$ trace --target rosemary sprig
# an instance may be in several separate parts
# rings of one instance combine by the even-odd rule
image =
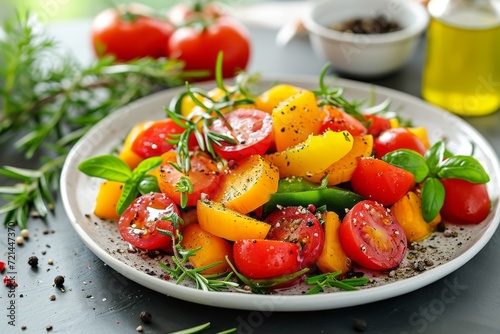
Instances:
[[[233,274],[232,272],[212,275],[204,275],[200,272],[220,264],[220,262],[216,262],[199,268],[193,268],[189,263],[189,257],[194,255],[202,248],[198,248],[190,250],[184,249],[181,244],[183,237],[179,230],[179,225],[184,223],[181,217],[174,213],[169,216],[163,218],[173,223],[175,233],[170,232],[172,231],[156,228],[159,232],[172,238],[173,242],[173,256],[171,257],[173,268],[163,262],[159,262],[160,267],[167,271],[171,277],[177,279],[176,283],[179,284],[183,282],[186,278],[190,278],[196,284],[197,288],[206,291],[220,291],[225,290],[231,287],[235,288],[239,286],[239,284],[230,280]]]
[[[56,42],[49,38],[30,13],[22,14],[18,12],[15,20],[8,20],[2,24],[7,38],[0,39],[0,112],[0,143],[5,144],[14,141],[14,146],[22,152],[30,166],[35,166],[29,173],[23,172],[11,166],[4,166],[1,173],[7,180],[6,184],[20,183],[14,186],[0,187],[0,194],[5,195],[6,204],[0,208],[0,215],[5,214],[4,222],[15,222],[25,227],[29,211],[35,209],[43,218],[46,214],[44,207],[51,207],[54,203],[47,194],[55,195],[58,182],[48,182],[44,181],[58,179],[65,156],[74,143],[95,124],[110,113],[134,100],[161,88],[181,85],[187,76],[194,76],[203,74],[183,72],[181,63],[165,59],[142,59],[124,64],[116,64],[112,58],[105,58],[87,66],[83,66],[70,56],[61,53]],[[43,164],[46,159],[50,158],[50,162]]]
[[[325,273],[313,276],[307,277],[305,280],[306,283],[310,285],[316,285],[305,294],[315,294],[328,288],[335,287],[345,290],[350,291],[357,290],[357,286],[362,286],[369,283],[369,279],[365,277],[353,278],[339,279],[342,272],[341,271],[337,271],[332,273]]]

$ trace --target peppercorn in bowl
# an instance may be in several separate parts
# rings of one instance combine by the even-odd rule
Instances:
[[[429,16],[425,7],[421,4],[413,0],[325,0],[311,5],[303,20],[308,33],[313,50],[321,58],[330,61],[335,71],[349,76],[366,78],[384,76],[396,71],[404,66],[415,52],[420,38],[429,23]]]

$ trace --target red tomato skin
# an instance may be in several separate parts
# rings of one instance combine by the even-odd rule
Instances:
[[[197,8],[200,4],[189,5],[185,3],[178,3],[173,6],[168,10],[167,15],[168,20],[173,24],[177,26],[181,26],[194,20],[212,20],[216,19],[224,14],[220,7],[215,3],[209,2],[201,5],[201,8]]]
[[[491,201],[490,201],[487,189],[486,184],[476,184],[460,179],[441,179],[445,189],[445,197],[441,213],[444,219],[451,223],[462,224],[480,224],[488,215],[491,208]]]
[[[277,277],[290,274],[300,270],[299,247],[293,243],[275,240],[257,239],[244,239],[235,241],[233,248],[233,255],[236,267],[244,276],[254,279],[263,279]]]
[[[221,157],[227,160],[239,160],[256,154],[263,155],[269,148],[273,142],[272,121],[271,115],[262,111],[255,109],[251,109],[241,108],[225,114],[225,118],[231,127],[232,131],[227,128],[222,120],[218,119],[214,121],[210,127],[212,131],[223,134],[231,137],[236,136],[235,140],[239,143],[234,145],[228,143],[222,142],[222,146],[214,145],[215,152]]]
[[[166,141],[173,134],[181,134],[185,129],[177,124],[171,119],[167,118],[156,122],[139,134],[132,144],[131,150],[144,159],[155,156],[159,156],[175,148],[175,146]],[[193,134],[189,141],[189,146],[191,147],[195,146],[196,140]]]
[[[366,123],[368,125],[367,128],[368,134],[370,134],[375,138],[379,136],[381,132],[391,128],[391,125],[389,120],[385,118],[375,115],[365,115]]]
[[[324,243],[324,231],[319,221],[316,216],[306,209],[301,207],[288,207],[275,211],[264,220],[272,226],[265,239],[275,240],[279,240],[298,244],[300,246],[301,268],[313,268],[317,260],[323,249]]]
[[[193,155],[191,158],[191,169],[188,175],[193,185],[193,191],[188,197],[187,206],[195,206],[203,194],[209,199],[213,197],[218,190],[220,186],[222,175],[212,161],[208,158],[202,155]],[[173,167],[169,162],[176,162],[175,152],[171,151],[163,155],[164,159],[157,175],[159,187],[162,193],[167,194],[177,205],[181,205],[181,193],[177,191],[176,185],[180,178],[184,175]]]
[[[392,165],[382,160],[370,157],[358,158],[358,163],[350,182],[354,191],[367,199],[374,200],[388,206],[393,204],[407,193],[410,189],[414,187],[415,183],[413,174],[401,168]]]
[[[172,252],[172,238],[157,231],[156,228],[167,230],[173,233],[175,229],[170,221],[161,219],[173,213],[180,215],[178,208],[170,198],[164,194],[158,193],[150,193],[152,194],[143,195],[137,198],[123,213],[120,217],[118,224],[120,233],[123,239],[135,247],[146,250],[163,250],[168,252]]]
[[[249,34],[245,27],[235,20],[228,17],[222,17],[217,19],[214,23],[201,31],[193,27],[187,26],[178,28],[171,36],[167,45],[167,55],[171,58],[180,60],[185,63],[184,70],[206,70],[212,73],[204,79],[211,79],[215,78],[215,65],[219,51],[223,51],[223,57],[222,74],[225,78],[234,76],[239,71],[246,69],[250,58],[251,47]]]
[[[409,149],[415,151],[423,156],[426,150],[424,145],[421,140],[407,129],[405,128],[391,128],[380,133],[380,134],[374,141],[374,146],[375,156],[380,159],[383,156],[388,153],[398,149]]]
[[[404,231],[393,215],[384,207],[374,201],[366,200],[358,203],[347,213],[342,222],[340,227],[339,236],[342,247],[349,258],[360,265],[370,269],[379,270],[389,270],[399,265],[406,255],[407,241]]]
[[[341,110],[335,108],[331,106],[324,107],[324,109],[327,114],[320,129],[320,133],[323,133],[328,130],[336,131],[337,132],[346,130],[354,136],[364,135],[367,134],[367,130],[365,126],[358,120],[352,116]]]
[[[91,34],[92,44],[96,55],[99,57],[106,55],[114,55],[117,61],[124,62],[139,58],[148,57],[158,58],[166,56],[165,46],[175,29],[173,25],[165,20],[160,20],[149,15],[150,8],[137,4],[133,4],[126,7],[120,6],[116,8],[109,8],[100,13],[94,18],[91,29]],[[121,17],[128,11],[139,16],[131,20]]]

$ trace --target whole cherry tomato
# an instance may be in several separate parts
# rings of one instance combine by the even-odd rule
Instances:
[[[271,115],[262,111],[255,109],[246,109],[244,108],[235,110],[226,114],[224,122],[220,119],[215,120],[210,126],[210,130],[231,137],[235,137],[237,144],[230,144],[225,142],[221,142],[222,146],[214,145],[215,152],[221,157],[227,160],[240,160],[251,155],[258,154],[262,155],[268,150],[272,143],[273,137],[272,132],[273,128]],[[231,126],[231,131],[226,125],[226,122]]]
[[[477,224],[483,221],[489,213],[491,207],[491,203],[488,194],[487,189],[485,184],[476,184],[460,179],[441,179],[445,189],[445,197],[441,213],[446,220],[452,223],[467,224]]]
[[[125,241],[138,248],[146,250],[164,250],[168,252],[172,251],[173,242],[172,238],[157,231],[157,228],[174,232],[174,226],[170,221],[162,218],[175,214],[180,215],[178,208],[172,200],[164,194],[160,193],[151,193],[139,197],[124,211],[119,220],[118,225],[121,236]]]
[[[196,1],[192,4],[184,3],[178,3],[173,6],[168,10],[167,15],[168,20],[173,24],[177,26],[181,26],[197,20],[213,20],[225,14],[223,13],[221,8],[215,2],[202,3],[202,1]]]
[[[350,210],[344,218],[340,226],[339,236],[342,247],[350,259],[359,264],[367,268],[377,270],[387,270],[396,267],[403,259],[406,253],[407,245],[407,240],[404,231],[401,226],[390,212],[378,202],[366,200],[358,203]]]
[[[250,56],[250,51],[251,47],[249,34],[245,27],[235,20],[228,17],[221,17],[210,23],[206,23],[206,27],[202,24],[190,26],[179,27],[171,36],[167,45],[167,54],[170,58],[180,60],[185,63],[184,70],[205,70],[211,73],[207,78],[215,78],[215,68],[218,55],[221,50],[223,52],[222,77],[233,77],[239,71],[246,69]]]
[[[245,277],[256,279],[260,279],[277,277],[293,273],[300,270],[300,257],[299,253],[300,249],[298,244],[276,240],[257,239],[243,239],[235,241],[233,248],[233,255],[236,267]]]
[[[374,150],[377,158],[380,158],[386,154],[395,150],[400,149],[409,149],[417,152],[423,156],[426,150],[424,145],[420,139],[415,135],[405,128],[392,128],[381,132],[379,136],[374,140]]]
[[[386,205],[390,205],[394,203],[402,197],[414,186],[415,182],[413,174],[401,168],[392,165],[382,160],[370,157],[360,158],[351,179],[351,186],[356,193],[368,199],[374,200]]]
[[[109,8],[97,15],[93,21],[91,31],[91,37],[94,50],[97,56],[101,57],[105,55],[113,55],[117,61],[125,62],[135,59],[146,57],[150,57],[157,58],[166,56],[165,46],[174,31],[174,25],[165,20],[160,19],[151,15],[152,10],[148,7],[137,4],[131,4],[127,6],[122,5],[115,8]]]
[[[312,268],[322,251],[324,244],[324,230],[316,216],[305,208],[292,206],[272,213],[264,220],[272,226],[265,239],[279,240],[294,243],[300,246],[301,268]]]

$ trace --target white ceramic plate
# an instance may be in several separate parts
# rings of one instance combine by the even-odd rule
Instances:
[[[491,238],[500,221],[499,193],[500,185],[500,171],[498,158],[489,144],[478,132],[460,118],[431,106],[419,99],[390,89],[375,87],[378,103],[389,97],[402,116],[411,119],[416,126],[425,126],[432,142],[447,137],[448,149],[457,154],[470,154],[472,146],[476,146],[474,156],[481,161],[491,178],[488,188],[492,201],[492,211],[483,223],[461,229],[457,225],[448,227],[458,232],[458,236],[445,238],[442,232],[423,242],[428,252],[411,251],[414,258],[405,260],[398,269],[389,274],[383,274],[372,280],[371,284],[357,291],[334,291],[312,295],[302,295],[308,289],[304,286],[270,295],[260,295],[235,292],[205,292],[188,285],[178,285],[160,278],[162,271],[156,262],[162,258],[152,259],[144,254],[128,252],[126,243],[121,240],[115,223],[100,220],[92,214],[98,187],[102,180],[88,177],[77,170],[78,163],[93,156],[108,153],[120,145],[130,128],[136,123],[150,119],[159,119],[165,116],[163,108],[179,90],[175,89],[157,93],[129,105],[117,111],[94,127],[74,146],[65,163],[61,178],[61,189],[63,204],[74,229],[88,247],[102,260],[121,274],[142,285],[158,292],[184,300],[208,305],[238,309],[277,311],[301,311],[339,308],[368,303],[404,294],[428,285],[458,269],[477,254]],[[363,83],[338,79],[332,83],[346,89],[345,96],[351,99],[366,100],[374,87]],[[280,78],[262,80],[263,87],[270,87],[271,83],[282,82],[311,89],[317,89],[317,78],[308,77]],[[433,260],[422,272],[413,270],[414,261]]]

